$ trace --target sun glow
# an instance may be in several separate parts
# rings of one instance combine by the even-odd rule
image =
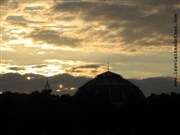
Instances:
[[[61,90],[63,88],[63,84],[60,84],[59,87]]]
[[[30,44],[30,46],[34,44],[33,43],[30,39],[25,39],[24,41],[25,45],[29,46]]]
[[[71,87],[70,90],[75,90],[77,88]]]
[[[27,80],[31,80],[31,77],[27,77]]]
[[[62,90],[58,89],[55,91],[59,92]]]

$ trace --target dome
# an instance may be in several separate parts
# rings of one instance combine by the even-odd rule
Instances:
[[[106,97],[110,98],[111,102],[114,104],[136,103],[139,103],[144,101],[145,97],[141,90],[140,90],[138,86],[135,85],[129,81],[125,79],[120,75],[109,71],[108,71],[98,75],[93,79],[89,81],[79,88],[77,92],[76,91],[76,95],[78,95],[84,98],[89,97],[98,96],[102,97]]]

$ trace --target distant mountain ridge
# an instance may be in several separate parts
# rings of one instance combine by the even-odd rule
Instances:
[[[58,95],[67,93],[73,95],[77,89],[91,79],[93,78],[91,78],[80,76],[82,77],[75,77],[69,74],[62,74],[50,77],[46,77],[41,75],[31,74],[26,74],[22,75],[17,73],[10,73],[6,74],[0,75],[1,80],[1,84],[0,84],[2,89],[0,90],[1,92],[6,91],[30,93],[37,90],[40,91],[44,89],[44,86],[47,79],[48,79],[54,94],[58,94]],[[180,82],[178,82],[178,86],[176,89],[174,86],[174,78],[170,77],[152,77],[148,78],[145,78],[140,80],[138,79],[127,79],[136,85],[140,87],[140,88],[146,96],[148,96],[152,93],[158,94],[163,93],[168,93],[175,92],[179,93],[180,88]],[[64,89],[60,89],[62,90],[58,92],[55,90],[59,89],[59,84],[63,84]],[[76,88],[72,90],[70,88]],[[26,78],[29,77],[28,79]]]

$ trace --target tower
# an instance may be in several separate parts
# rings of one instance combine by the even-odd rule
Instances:
[[[45,86],[45,90],[50,90],[51,89],[49,83],[47,79]]]
[[[50,95],[52,91],[51,87],[50,89],[50,85],[47,79],[45,86],[45,87],[42,92],[42,94],[46,96],[50,96]]]

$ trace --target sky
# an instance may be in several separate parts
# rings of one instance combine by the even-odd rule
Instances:
[[[164,88],[174,89],[173,84],[173,50],[174,14],[179,13],[180,3],[178,0],[147,0],[145,1],[139,0],[66,0],[62,1],[58,0],[1,0],[1,74],[1,91],[11,90],[28,92],[34,89],[39,89],[44,87],[45,80],[48,78],[51,80],[52,86],[56,92],[69,91],[75,90],[84,83],[99,74],[107,71],[107,64],[109,59],[110,70],[121,75],[125,78],[130,79],[141,86],[146,93],[150,93],[149,89],[156,93],[157,91],[157,84],[151,82],[159,82],[158,88],[162,93]],[[143,85],[145,80],[150,82]],[[165,88],[164,82],[169,85]],[[162,83],[162,79],[167,80]],[[43,85],[37,85],[38,82]],[[14,83],[16,85],[7,85]],[[37,82],[37,79],[42,80]],[[178,66],[180,67],[179,61]]]

